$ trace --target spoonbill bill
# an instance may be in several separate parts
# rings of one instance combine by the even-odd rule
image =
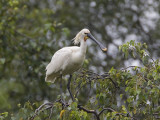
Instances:
[[[99,45],[100,49],[105,52],[107,51],[107,48],[102,45],[104,44],[102,44],[94,38],[88,29],[82,29],[76,36],[73,40],[74,40],[74,44],[76,45],[80,43],[80,46],[76,46],[66,47],[62,48],[56,52],[55,53],[52,58],[50,63],[47,65],[46,70],[46,75],[45,80],[46,82],[50,82],[54,83],[56,79],[60,78],[64,75],[70,74],[69,80],[67,86],[69,92],[73,101],[72,93],[71,95],[70,88],[70,83],[72,75],[71,74],[81,68],[85,59],[86,51],[87,47],[87,43],[86,42],[89,38]]]

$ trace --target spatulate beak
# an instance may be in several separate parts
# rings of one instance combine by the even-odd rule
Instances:
[[[88,33],[87,36],[88,37],[96,43],[97,43],[103,52],[106,52],[107,50],[107,48],[103,46],[103,44],[96,40],[92,35],[93,34]]]

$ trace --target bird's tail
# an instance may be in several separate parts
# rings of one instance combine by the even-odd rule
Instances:
[[[49,82],[54,83],[57,78],[58,77],[56,77],[52,75],[46,75],[45,80],[47,82]]]

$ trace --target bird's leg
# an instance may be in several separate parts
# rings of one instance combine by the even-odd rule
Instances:
[[[62,93],[63,93],[62,86],[62,75],[59,77],[61,78],[60,83],[60,88],[61,100],[63,100]]]
[[[67,88],[70,94],[72,101],[74,101],[73,95],[72,94],[70,90],[70,84],[72,76],[71,74],[68,80]]]

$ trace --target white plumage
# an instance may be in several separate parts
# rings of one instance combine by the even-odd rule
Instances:
[[[46,75],[45,80],[46,82],[50,82],[54,83],[55,80],[63,75],[70,74],[71,74],[76,71],[82,66],[85,59],[86,50],[87,46],[86,41],[89,37],[90,38],[96,42],[104,52],[105,51],[108,50],[104,47],[97,41],[95,39],[90,33],[91,32],[87,29],[82,29],[76,36],[74,39],[74,44],[76,44],[80,43],[80,47],[77,46],[65,47],[57,51],[53,56],[51,62],[47,65],[46,70]]]

